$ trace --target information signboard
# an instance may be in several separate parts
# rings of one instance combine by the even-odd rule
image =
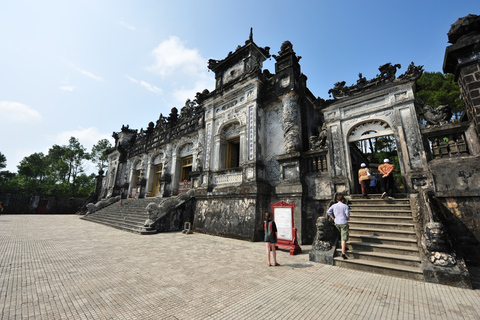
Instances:
[[[294,228],[294,222],[293,215],[295,204],[293,203],[291,204],[283,201],[279,201],[278,203],[274,204],[272,203],[271,205],[273,216],[277,229],[277,247],[284,249],[289,249],[291,255],[301,252],[296,236],[296,228]]]

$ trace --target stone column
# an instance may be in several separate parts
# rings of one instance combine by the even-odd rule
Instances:
[[[212,170],[218,170],[225,169],[226,142],[225,139],[224,135],[219,134],[214,137],[215,148],[214,149],[212,165],[213,166]]]
[[[468,118],[472,120],[478,137],[480,137],[480,16],[471,14],[467,16],[459,19],[452,25],[448,35],[449,42],[453,44],[446,48],[443,70],[446,73],[451,73],[455,74],[455,78],[459,85],[465,105]]]
[[[101,169],[100,169],[97,176],[94,178],[96,179],[95,186],[95,191],[96,199],[94,200],[97,200],[101,198],[104,175],[103,176],[104,171]]]
[[[146,188],[145,192],[147,197],[151,195],[152,194],[153,184],[154,186],[155,172],[154,165],[150,156],[148,161],[147,168],[147,172],[145,178],[147,179]]]
[[[239,158],[240,165],[248,160],[248,138],[246,134],[245,128],[240,131],[240,160]]]
[[[301,141],[301,127],[300,129],[301,121],[300,114],[298,104],[298,97],[295,92],[291,92],[283,96],[282,100],[283,106],[283,117],[284,135],[285,149],[287,154],[290,153],[300,151]]]

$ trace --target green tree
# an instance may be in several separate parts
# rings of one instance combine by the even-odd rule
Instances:
[[[29,179],[36,180],[43,182],[47,176],[47,170],[49,166],[48,160],[43,153],[35,153],[22,159],[19,165],[17,166],[19,175],[22,175]]]
[[[6,167],[7,161],[6,156],[2,153],[0,151],[0,169],[4,169]]]
[[[460,91],[458,85],[454,80],[454,74],[444,74],[440,72],[424,72],[420,78],[417,81],[419,91],[414,95],[423,100],[425,104],[433,107],[437,107],[441,105],[448,105],[451,107],[456,119],[458,119],[464,110],[464,102],[462,101]]]
[[[98,143],[93,146],[91,152],[91,159],[99,170],[103,170],[107,167],[108,157],[108,152],[112,149],[112,145],[109,140],[105,139],[103,139],[98,141]]]
[[[69,141],[69,145],[66,146],[66,152],[63,160],[65,161],[68,167],[67,181],[74,185],[78,175],[84,172],[85,164],[87,160],[90,160],[90,156],[87,152],[86,147],[85,149],[75,137],[71,137]]]

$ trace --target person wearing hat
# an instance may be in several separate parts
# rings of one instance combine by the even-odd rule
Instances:
[[[381,185],[383,193],[382,195],[382,199],[388,196],[388,199],[393,200],[394,200],[393,194],[394,182],[393,171],[394,173],[394,166],[389,163],[389,159],[384,159],[384,163],[378,167],[379,172],[382,176],[381,177]]]
[[[359,185],[360,183],[362,193],[362,197],[368,199],[368,190],[370,182],[371,173],[367,167],[366,163],[362,163],[358,173]]]

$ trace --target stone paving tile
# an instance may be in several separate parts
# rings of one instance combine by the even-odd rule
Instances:
[[[302,246],[304,253],[291,257],[287,251],[278,251],[279,267],[266,267],[265,244],[248,242],[200,234],[166,233],[148,236],[141,236],[81,220],[75,215],[1,215],[0,223],[0,319],[247,319],[434,319],[480,319],[480,290],[468,290],[390,277],[308,262],[308,246]]]

